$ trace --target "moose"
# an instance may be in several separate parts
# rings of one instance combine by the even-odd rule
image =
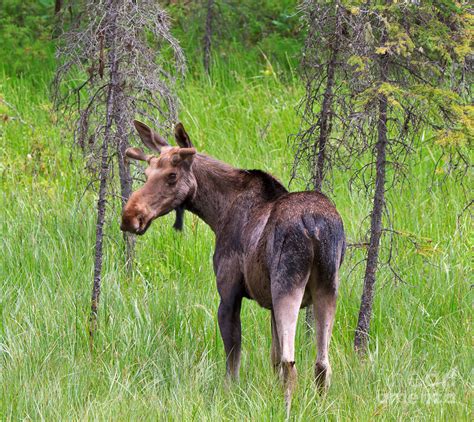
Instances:
[[[255,300],[259,305],[271,311],[271,363],[282,379],[287,413],[290,409],[292,392],[297,378],[294,347],[299,309],[312,304],[316,323],[317,356],[315,366],[315,378],[318,389],[323,392],[329,387],[331,372],[328,351],[335,314],[339,282],[339,269],[343,260],[346,244],[342,219],[329,199],[321,193],[314,191],[289,193],[277,179],[263,171],[238,169],[204,154],[198,154],[182,124],[178,123],[175,128],[176,147],[170,146],[164,138],[142,122],[133,121],[143,144],[159,155],[147,155],[139,148],[126,149],[127,158],[148,162],[145,172],[146,180],[143,186],[132,194],[123,210],[121,230],[141,235],[145,233],[153,220],[174,210],[189,210],[207,223],[215,234],[216,240],[213,264],[220,301],[218,312],[218,322],[226,354],[226,374],[228,379],[238,379],[241,353],[241,325],[240,312],[243,298]]]

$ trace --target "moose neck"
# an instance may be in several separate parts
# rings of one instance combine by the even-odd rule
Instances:
[[[196,214],[208,224],[214,232],[217,232],[220,219],[226,214],[230,204],[232,204],[244,188],[240,170],[234,168],[227,164],[201,154],[197,154],[194,160],[193,167],[193,173],[197,182],[197,189],[194,197],[185,204],[187,209]]]

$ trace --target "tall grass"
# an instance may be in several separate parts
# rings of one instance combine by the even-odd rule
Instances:
[[[270,364],[270,314],[248,300],[243,307],[243,358],[240,383],[227,387],[223,381],[225,359],[216,319],[218,299],[212,267],[213,234],[200,219],[188,213],[183,234],[172,231],[172,216],[155,221],[146,236],[138,238],[135,271],[129,276],[124,269],[118,211],[110,207],[99,330],[93,352],[89,351],[87,324],[90,301],[95,213],[95,198],[91,192],[84,192],[87,182],[81,157],[76,152],[70,161],[70,134],[60,132],[50,107],[46,81],[3,76],[0,93],[16,110],[3,106],[2,113],[11,117],[0,128],[1,183],[0,330],[0,420],[30,419],[35,420],[265,420],[285,418],[282,393]],[[436,151],[434,145],[424,145],[406,183],[389,192],[394,229],[431,239],[427,248],[416,248],[403,236],[398,238],[397,268],[404,282],[397,281],[387,266],[379,270],[369,355],[361,362],[351,349],[363,278],[363,264],[352,268],[363,256],[363,251],[351,249],[343,266],[340,296],[330,354],[334,374],[332,387],[325,397],[318,397],[312,379],[316,346],[299,323],[296,345],[299,380],[292,408],[292,419],[371,420],[470,420],[472,407],[470,334],[471,272],[469,233],[470,223],[467,213],[460,215],[466,201],[462,189],[450,177],[441,185],[434,175]],[[299,122],[294,110],[301,93],[296,80],[284,83],[269,72],[246,78],[217,65],[212,80],[191,78],[181,89],[181,118],[198,149],[240,167],[265,169],[288,183],[293,154],[287,143],[287,135],[297,130]],[[343,217],[350,242],[360,240],[362,222],[371,207],[365,195],[347,190],[348,175],[339,173],[334,176],[333,198]],[[25,124],[14,118],[18,113]]]

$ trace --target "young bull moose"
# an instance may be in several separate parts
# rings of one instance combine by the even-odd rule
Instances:
[[[142,142],[160,155],[147,155],[138,148],[129,148],[125,153],[130,158],[145,161],[149,164],[145,172],[147,180],[141,188],[132,194],[123,211],[121,230],[143,235],[153,220],[181,207],[196,214],[210,226],[217,238],[213,261],[219,295],[221,299],[218,311],[218,320],[227,358],[227,377],[238,378],[241,352],[241,330],[240,311],[243,297],[252,299],[271,311],[272,344],[271,359],[274,368],[280,372],[284,386],[286,407],[289,412],[292,391],[296,380],[294,344],[299,308],[313,304],[316,319],[317,355],[315,374],[318,387],[324,391],[329,385],[331,370],[328,355],[328,350],[334,319],[339,280],[338,273],[345,252],[345,238],[342,220],[334,206],[325,196],[317,192],[303,192],[289,193],[278,180],[267,173],[257,170],[241,170],[202,154],[197,153],[182,125],[178,124],[175,129],[175,136],[179,147],[172,147],[159,135],[143,123],[134,121]]]

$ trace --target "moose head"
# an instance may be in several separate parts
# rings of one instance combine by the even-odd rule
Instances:
[[[138,121],[133,122],[143,143],[158,155],[147,155],[139,148],[128,148],[125,153],[128,158],[147,162],[148,166],[145,171],[146,180],[145,184],[131,195],[124,209],[122,217],[121,230],[141,235],[145,233],[153,220],[178,208],[189,198],[193,196],[197,188],[197,184],[191,169],[196,152],[182,124],[178,123],[175,128],[175,136],[178,147],[171,147],[166,140],[146,125]]]

